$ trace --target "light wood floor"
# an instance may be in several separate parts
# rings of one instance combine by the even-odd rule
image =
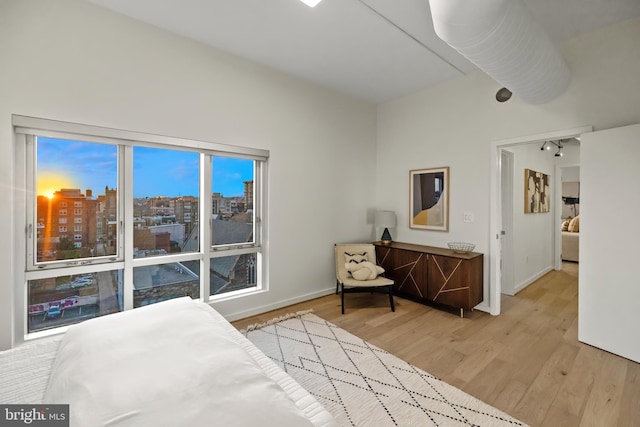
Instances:
[[[461,319],[457,311],[443,311],[396,297],[396,313],[390,312],[387,297],[380,294],[346,294],[346,315],[340,315],[340,296],[331,295],[234,322],[235,326],[240,329],[252,323],[265,321],[288,312],[312,308],[315,314],[372,343],[532,426],[550,426],[557,427],[582,426],[607,427],[640,426],[640,364],[581,343],[577,341],[577,264],[566,263],[562,270],[549,273],[513,297],[502,296],[502,315],[493,316],[477,311],[469,313],[467,318]],[[630,325],[630,339],[638,339],[638,325]]]

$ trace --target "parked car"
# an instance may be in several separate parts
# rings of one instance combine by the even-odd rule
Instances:
[[[46,316],[48,319],[55,318],[61,316],[62,312],[62,311],[59,305],[51,305],[47,311]]]

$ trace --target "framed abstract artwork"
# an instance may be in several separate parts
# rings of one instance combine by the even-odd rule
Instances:
[[[441,231],[448,231],[449,221],[449,167],[441,167],[439,168],[410,170],[410,228]]]
[[[548,213],[550,210],[550,199],[551,201],[550,186],[551,183],[549,175],[529,169],[524,169],[524,213]]]

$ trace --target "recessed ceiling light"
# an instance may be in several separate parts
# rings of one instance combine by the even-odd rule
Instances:
[[[322,0],[300,0],[304,3],[310,7],[314,7]]]

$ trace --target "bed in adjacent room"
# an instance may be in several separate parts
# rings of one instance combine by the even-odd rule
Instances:
[[[269,359],[210,306],[185,297],[90,320],[70,327],[64,335],[42,339],[0,353],[0,403],[11,404],[65,403],[70,405],[71,426],[161,426],[205,425],[250,426],[261,425],[330,427],[337,425],[329,412],[293,379]]]

